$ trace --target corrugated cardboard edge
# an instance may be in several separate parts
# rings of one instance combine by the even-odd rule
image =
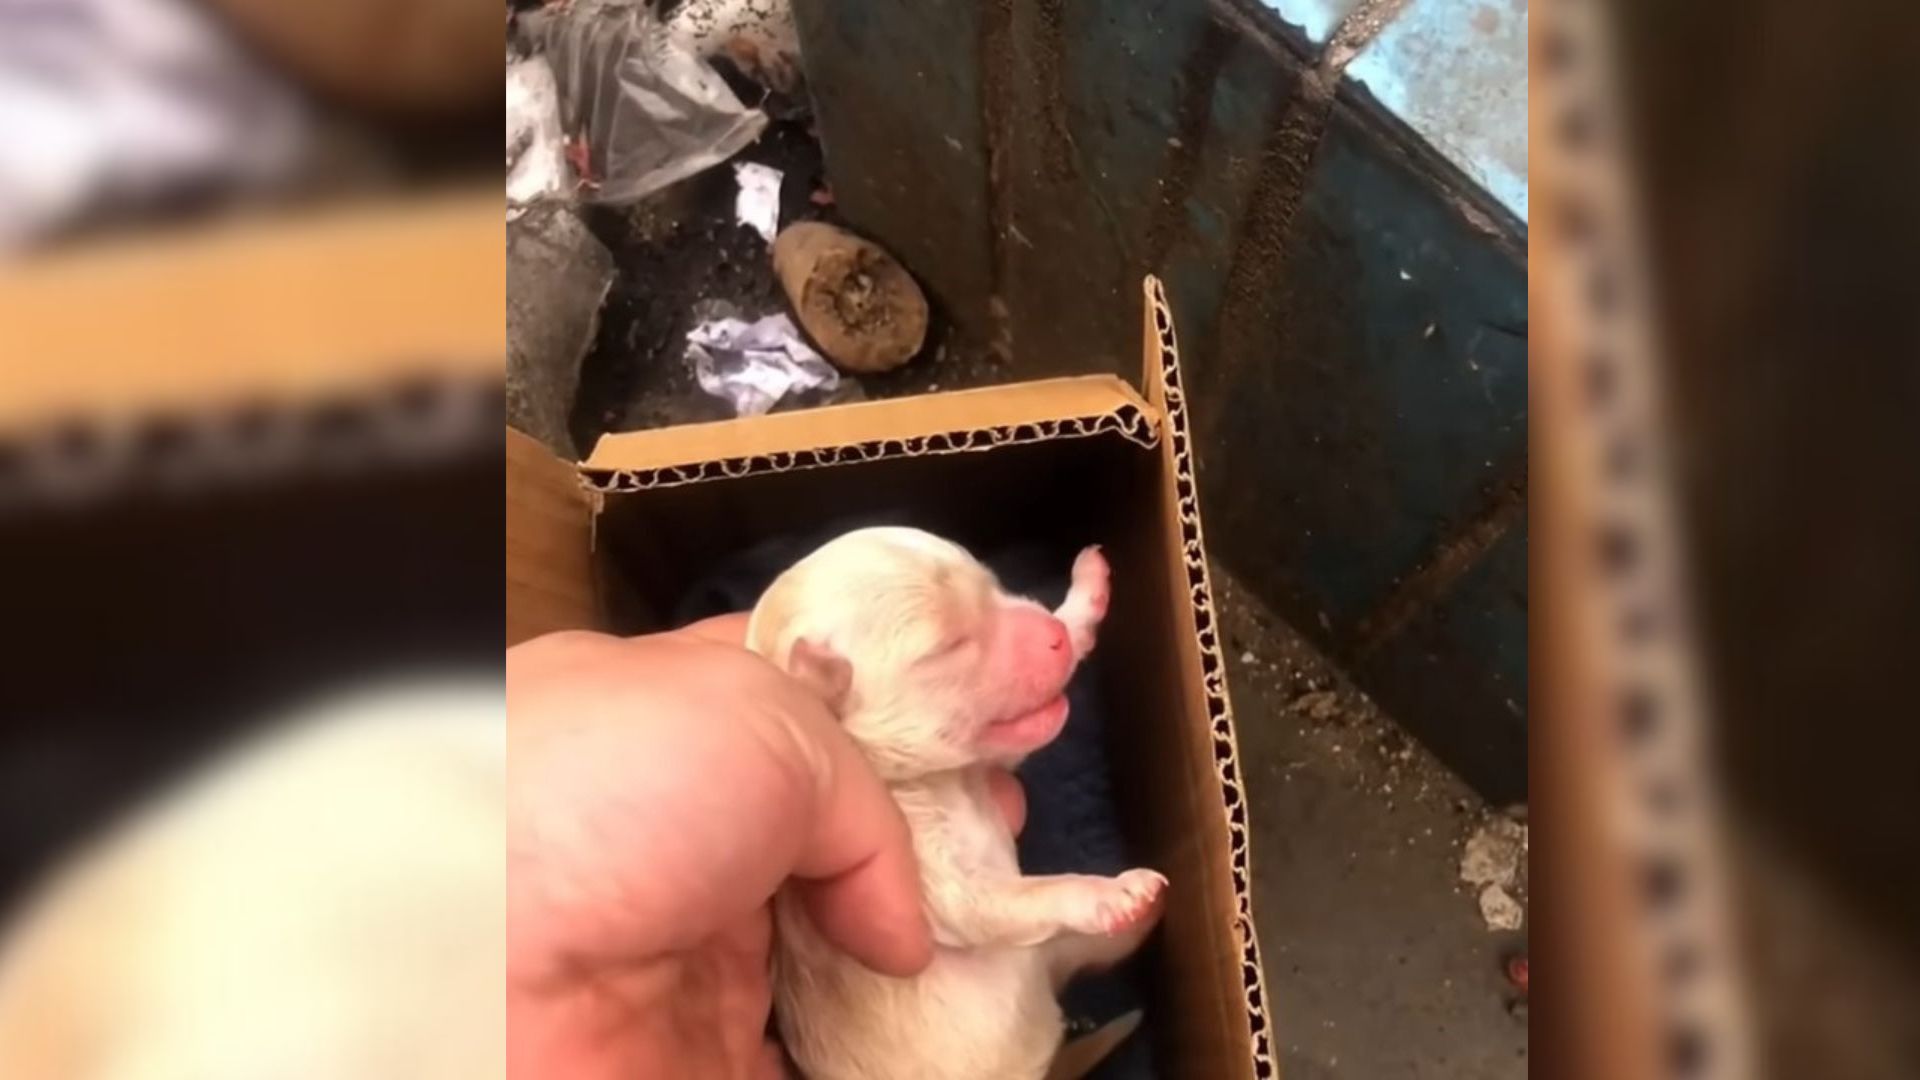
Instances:
[[[1628,285],[1608,304],[1591,285],[1601,274],[1623,283],[1648,280],[1653,258],[1630,156],[1575,144],[1563,119],[1574,109],[1601,120],[1616,148],[1635,141],[1619,81],[1626,53],[1604,6],[1550,3],[1538,9],[1528,31],[1531,61],[1557,42],[1582,59],[1573,65],[1536,64],[1530,89],[1530,183],[1545,213],[1529,233],[1529,457],[1535,476],[1529,508],[1530,777],[1546,854],[1531,865],[1533,899],[1532,946],[1578,980],[1551,980],[1548,1036],[1529,1055],[1540,1074],[1577,1079],[1682,1075],[1674,1052],[1690,1044],[1707,1052],[1699,1076],[1786,1075],[1765,1067],[1767,1004],[1742,956],[1744,940],[1764,927],[1743,924],[1732,829],[1712,744],[1715,731],[1687,575],[1686,535],[1672,480],[1675,434],[1665,403],[1663,336],[1653,292]],[[1666,910],[1650,903],[1644,883],[1650,859],[1677,860],[1686,899]],[[1656,735],[1626,738],[1623,710],[1640,695],[1659,718]],[[1597,554],[1617,528],[1637,552],[1628,571],[1604,568]],[[1632,611],[1653,612],[1660,628],[1650,642],[1629,629]],[[1599,365],[1613,376],[1607,404],[1596,403],[1588,376]],[[1676,980],[1666,964],[1680,954],[1710,959]],[[1623,478],[1613,456],[1624,445],[1640,465]],[[1678,809],[1650,797],[1657,790],[1678,795]],[[1751,737],[1737,725],[1721,737]]]
[[[51,423],[102,424],[160,414],[197,416],[225,408],[296,407],[399,382],[502,380],[505,354],[501,316],[505,255],[500,239],[503,198],[497,186],[491,191],[447,192],[343,207],[296,211],[96,243],[28,258],[0,268],[0,356],[9,367],[0,385],[0,430],[30,430]]]
[[[44,424],[18,433],[0,432],[0,518],[27,511],[93,507],[142,492],[193,493],[249,489],[317,477],[339,478],[413,471],[472,461],[491,449],[499,413],[498,381],[429,379],[374,383],[309,401],[261,402],[241,409],[211,402],[193,412],[169,411],[117,419]]]
[[[1272,1056],[1264,974],[1251,907],[1250,849],[1245,818],[1246,796],[1239,783],[1238,749],[1226,679],[1226,665],[1220,647],[1200,515],[1189,428],[1172,313],[1159,278],[1149,275],[1143,282],[1148,348],[1145,377],[1151,401],[1160,406],[1176,495],[1184,560],[1200,658],[1205,703],[1215,755],[1215,772],[1220,788],[1220,807],[1229,835],[1240,957],[1256,1077],[1267,1078],[1279,1075]]]
[[[601,620],[592,549],[599,496],[581,488],[572,465],[558,459],[536,440],[512,428],[505,429],[505,617],[507,646],[553,631],[596,628]]]
[[[605,492],[633,492],[723,479],[904,457],[984,451],[1010,445],[1112,434],[1149,449],[1159,445],[1159,417],[1129,385],[1112,376],[1091,376],[1016,384],[914,398],[875,402],[602,437],[579,471],[588,488]]]

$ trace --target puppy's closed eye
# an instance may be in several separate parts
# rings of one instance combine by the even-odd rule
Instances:
[[[918,662],[924,663],[948,658],[958,654],[975,641],[973,634],[958,634],[946,638],[922,656]]]

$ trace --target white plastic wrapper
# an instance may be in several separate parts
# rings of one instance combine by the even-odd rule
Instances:
[[[736,163],[734,167],[739,188],[736,203],[736,217],[739,222],[752,228],[771,245],[778,230],[780,187],[784,176],[779,170],[758,163]]]
[[[645,5],[628,0],[574,0],[522,16],[530,40],[552,65],[561,95],[563,129],[584,143],[590,170],[585,198],[604,204],[629,204],[724,161],[758,138],[769,120],[762,111],[744,106],[716,71],[652,17]]]
[[[311,124],[296,90],[254,60],[201,5],[180,0],[0,0],[0,251],[32,243],[103,206],[141,203],[184,190],[242,189],[285,181],[300,166],[311,137]]]
[[[542,200],[567,198],[573,189],[573,178],[565,157],[564,133],[561,127],[559,92],[552,70],[545,58],[537,56],[508,64],[506,75],[506,136],[508,217],[516,217],[527,205]]]
[[[698,324],[688,335],[687,357],[704,392],[729,402],[737,416],[762,415],[788,395],[812,391],[831,392],[839,387],[839,372],[808,345],[785,312],[750,322],[732,316],[709,319]]]

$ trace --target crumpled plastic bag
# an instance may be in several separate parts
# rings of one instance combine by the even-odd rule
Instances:
[[[506,141],[507,171],[506,190],[510,219],[517,217],[529,204],[546,200],[567,201],[572,194],[573,178],[566,161],[564,133],[561,129],[559,91],[551,68],[544,57],[536,56],[508,64],[506,75]]]
[[[214,16],[188,0],[60,0],[54,3],[0,3],[0,252],[31,245],[99,210],[142,209],[182,192],[209,193],[270,189],[297,176],[313,141],[312,118],[297,88],[249,53]]]
[[[591,202],[626,205],[724,161],[757,139],[769,121],[763,111],[743,105],[718,73],[657,21],[646,4],[633,0],[573,0],[569,3],[526,13],[518,21],[527,38],[550,63],[560,88],[563,128],[583,144],[589,183],[584,195]]]
[[[750,322],[738,317],[729,304],[711,304],[700,313],[707,317],[688,333],[686,356],[703,391],[728,402],[739,416],[762,415],[787,396],[811,391],[832,392],[839,387],[840,373],[808,345],[787,314],[779,313]]]

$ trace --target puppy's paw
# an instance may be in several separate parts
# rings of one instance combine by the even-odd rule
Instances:
[[[1136,926],[1153,915],[1168,883],[1166,878],[1155,871],[1144,869],[1132,869],[1114,878],[1103,880],[1101,894],[1096,903],[1092,924],[1086,931],[1110,936],[1122,933]]]
[[[1107,614],[1111,593],[1111,572],[1109,564],[1098,545],[1084,548],[1076,558],[1072,571],[1070,601],[1077,600],[1089,616],[1097,622]]]
[[[1084,659],[1095,647],[1097,630],[1108,610],[1111,593],[1111,571],[1106,559],[1098,546],[1090,546],[1079,553],[1072,569],[1072,583],[1066,598],[1055,613],[1068,629],[1076,659]]]

